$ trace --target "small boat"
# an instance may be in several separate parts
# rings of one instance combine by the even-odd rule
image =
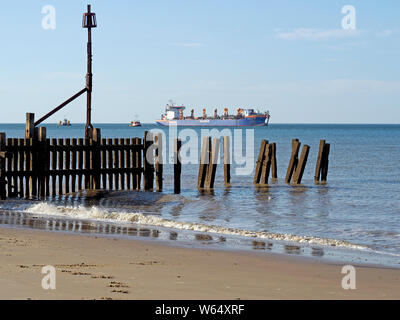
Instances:
[[[129,126],[132,127],[137,127],[141,126],[141,124],[139,120],[137,120],[138,116],[136,114],[135,116],[135,120],[131,121],[130,122]]]
[[[137,127],[141,126],[141,125],[140,121],[131,121],[129,125],[131,127]]]
[[[60,126],[71,126],[71,124],[69,120],[65,118],[62,122],[61,119],[58,124]]]

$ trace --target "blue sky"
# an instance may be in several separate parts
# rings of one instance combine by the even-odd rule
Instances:
[[[187,113],[193,107],[198,115],[204,106],[210,114],[216,106],[222,114],[223,108],[254,107],[271,111],[271,122],[280,123],[400,123],[400,2],[395,0],[323,1],[319,0],[297,1],[282,0],[269,1],[204,0],[200,1],[176,0],[118,1],[92,0],[92,9],[97,15],[98,27],[93,32],[93,61],[94,77],[93,122],[128,122],[137,114],[142,122],[152,122],[159,117],[169,99],[187,106]],[[81,28],[81,16],[86,9],[87,1],[25,0],[2,3],[0,14],[1,57],[0,88],[2,115],[0,122],[24,122],[26,112],[34,112],[39,117],[84,87],[86,68],[86,30]],[[66,116],[73,122],[85,122],[85,99],[81,97],[47,121],[56,122]],[[341,24],[343,16],[341,12],[343,5],[353,5],[356,10],[356,30],[343,30]],[[42,8],[46,4],[56,8],[56,30],[42,29]]]

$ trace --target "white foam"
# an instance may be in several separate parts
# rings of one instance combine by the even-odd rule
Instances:
[[[193,231],[213,233],[263,239],[279,240],[311,244],[351,248],[352,249],[368,249],[367,247],[358,245],[345,241],[333,239],[292,235],[290,234],[285,234],[265,232],[258,232],[233,228],[228,228],[219,226],[170,220],[151,215],[145,215],[141,213],[136,213],[116,211],[95,206],[89,207],[81,206],[58,206],[48,203],[43,202],[32,205],[23,211],[33,214],[45,216],[59,216],[79,219],[103,221],[114,222],[122,222],[139,224],[151,226],[158,226]]]

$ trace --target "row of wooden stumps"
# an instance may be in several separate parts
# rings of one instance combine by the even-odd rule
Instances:
[[[220,146],[220,138],[203,137],[198,178],[198,189],[211,189],[214,187],[215,177]],[[268,185],[270,174],[272,181],[277,181],[278,177],[277,172],[276,143],[270,143],[266,140],[262,139],[256,165],[253,183],[258,186]],[[304,145],[299,158],[299,153],[301,144],[298,139],[293,139],[291,156],[285,178],[285,183],[301,184],[311,146]],[[325,142],[325,140],[321,140],[319,148],[314,179],[315,183],[325,183],[327,180],[330,145]],[[230,136],[223,136],[224,178],[225,186],[230,186]],[[179,149],[174,149],[176,154]]]
[[[272,181],[277,181],[276,143],[270,143],[266,140],[262,140],[256,166],[254,179],[253,183],[256,185],[264,185],[268,184],[270,171],[272,176]],[[301,144],[298,139],[292,139],[292,151],[288,167],[285,178],[285,183],[301,184],[302,179],[308,158],[310,146],[304,144],[299,158],[299,152]],[[320,140],[319,150],[317,160],[314,181],[317,183],[325,183],[327,179],[329,159],[330,144],[327,144],[325,140]]]
[[[299,159],[298,155],[301,144],[298,139],[292,139],[292,152],[287,171],[285,178],[285,182],[288,183],[300,184],[302,179],[310,150],[310,146],[306,145],[303,146]],[[316,166],[314,178],[315,183],[325,183],[327,180],[328,168],[329,160],[330,144],[327,144],[325,140],[320,140],[320,142]]]

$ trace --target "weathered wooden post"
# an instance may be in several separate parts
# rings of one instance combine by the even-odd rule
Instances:
[[[90,168],[93,172],[93,175],[91,176],[90,183],[90,189],[99,189],[101,188],[100,183],[101,179],[100,174],[100,154],[101,134],[101,130],[98,128],[94,128],[91,130],[92,134],[92,138],[90,144],[91,144],[90,163]]]
[[[300,184],[301,182],[304,171],[307,161],[310,147],[308,145],[304,145],[302,149],[301,155],[296,169],[293,175],[293,183],[296,184]]]
[[[201,152],[199,169],[198,178],[198,188],[200,189],[204,188],[208,165],[210,161],[210,157],[211,137],[206,136],[208,137],[203,137]]]
[[[325,142],[325,140],[320,140],[319,150],[316,165],[314,180],[315,183],[326,182],[327,178],[328,168],[329,159],[330,145]]]
[[[119,152],[119,168],[121,169],[120,172],[120,186],[121,190],[124,190],[125,188],[125,174],[124,170],[125,168],[125,149],[124,144],[125,146],[125,140],[122,138],[120,138],[119,141],[119,145],[121,146]]]
[[[148,174],[149,166],[147,159],[147,153],[149,146],[149,145],[147,141],[148,133],[150,132],[146,131],[144,132],[143,145],[143,155],[142,153],[143,161],[143,184],[144,190],[149,190]]]
[[[26,183],[27,185],[29,183],[29,188],[30,194],[27,194],[27,197],[36,196],[37,189],[36,186],[37,177],[35,161],[37,156],[37,150],[35,150],[36,146],[35,135],[35,130],[34,113],[26,113],[26,122],[25,135],[25,139],[29,139],[30,153],[29,160],[27,163],[27,167],[29,167],[30,174],[29,175],[29,182],[27,180]]]
[[[46,194],[46,183],[47,155],[47,147],[46,128],[44,127],[40,127],[38,131],[38,161],[37,166],[38,166],[37,170],[38,174],[38,184],[39,190],[38,194],[40,198],[44,198]]]
[[[79,138],[77,142],[78,142],[79,149],[77,156],[77,165],[79,170],[82,170],[84,161],[84,151],[83,153],[84,140],[83,138]],[[81,172],[78,176],[78,190],[82,190],[83,182],[82,183],[83,176]],[[56,156],[54,155],[53,154],[54,158],[54,159],[56,163]],[[112,185],[111,183],[110,189],[112,189]],[[111,163],[110,168],[112,168],[112,164]]]
[[[300,147],[301,144],[298,139],[293,139],[292,142],[292,151],[291,156],[288,167],[287,172],[285,178],[285,183],[290,183],[290,182],[295,171],[297,167],[298,161],[298,154]]]
[[[6,170],[8,174],[7,175],[7,193],[8,197],[11,197],[13,193],[12,189],[13,183],[13,179],[12,172],[13,170],[12,165],[13,159],[8,157],[6,157]],[[6,148],[7,150],[13,147],[13,139],[11,138],[7,138],[6,141]]]
[[[322,182],[326,182],[327,180],[328,171],[329,159],[330,148],[330,144],[325,144],[324,147],[324,153],[321,172],[321,180]]]
[[[25,135],[25,139],[35,138],[34,137],[35,133],[35,129],[34,118],[35,114],[33,113],[26,113],[26,122]]]
[[[150,147],[153,143],[153,136],[151,132],[147,131],[145,131],[143,142],[144,147],[143,152],[143,167],[144,171],[143,178],[144,190],[152,190],[153,188],[154,172],[153,167],[151,161],[154,161],[154,159],[149,159],[151,158],[148,151]]]
[[[261,171],[264,158],[265,150],[266,146],[268,143],[268,141],[266,140],[262,140],[261,143],[258,157],[256,165],[254,178],[253,182],[254,184],[258,184],[260,183],[261,175]]]
[[[128,138],[124,138],[126,139],[121,139],[123,140],[125,145],[127,146],[125,152],[125,158],[124,162],[125,164],[125,169],[131,169],[131,156],[130,139]],[[126,186],[127,190],[130,190],[131,188],[131,179],[132,173],[131,175],[131,170],[127,170],[129,171],[126,171]],[[101,158],[103,155],[104,154],[101,154]],[[104,169],[104,166],[100,166],[103,167]]]
[[[31,170],[30,177],[30,185],[31,197],[36,197],[37,195],[38,187],[37,189],[38,171],[38,157],[39,153],[37,140],[36,137],[35,138],[31,138],[29,139],[30,143],[30,172]]]
[[[268,183],[271,165],[272,150],[272,146],[271,144],[267,144],[265,147],[264,158],[262,165],[261,172],[261,176],[260,183],[263,185],[267,185]]]
[[[57,145],[57,139],[53,138],[51,139],[51,143],[50,145],[52,150],[51,155],[51,161],[50,159],[51,165],[52,179],[51,194],[53,198],[56,196],[57,192],[57,176],[58,176],[56,172],[57,168],[57,153],[56,149]],[[78,168],[82,168],[82,165],[81,167]]]
[[[135,154],[135,166],[137,174],[136,175],[136,190],[140,190],[141,188],[141,181],[142,173],[141,175],[142,163],[142,149],[137,148]],[[140,147],[142,144],[141,139],[139,138],[135,138],[135,143],[137,147]]]
[[[64,191],[64,179],[65,175],[62,173],[64,168],[64,151],[63,153],[64,145],[64,139],[60,138],[57,141],[57,145],[59,150],[58,153],[58,160],[57,158],[58,166],[58,196],[59,196],[63,195]],[[84,163],[86,171],[90,168],[89,164],[90,162],[89,151],[90,150],[86,149],[84,159],[85,157]],[[89,180],[90,182],[89,175],[85,174],[85,189],[89,189],[90,185]],[[89,146],[89,140],[85,138],[85,146]]]
[[[323,154],[325,144],[325,140],[320,140],[319,148],[316,165],[314,178],[314,182],[316,182],[316,183],[320,181],[320,178],[322,166]]]
[[[277,181],[278,177],[277,176],[277,168],[276,151],[276,143],[272,143],[271,146],[272,148],[271,153],[272,151],[271,160],[271,176],[273,181]]]
[[[212,149],[210,157],[210,162],[208,166],[205,184],[206,188],[210,189],[214,188],[215,177],[219,155],[220,143],[220,139],[218,138],[213,138]]]
[[[114,164],[113,153],[110,147],[112,144],[112,139],[109,138],[106,140],[108,149],[106,159],[107,157],[107,165],[108,169],[112,169],[114,168]],[[113,191],[114,185],[113,175],[111,171],[108,175],[108,188]]]
[[[114,138],[112,144],[114,148],[113,149],[113,155],[114,163],[113,165],[115,170],[114,171],[113,178],[114,176],[114,184],[115,190],[119,190],[120,186],[120,172],[119,149],[118,150],[119,144],[119,140],[118,138]]]
[[[157,192],[161,192],[163,188],[163,146],[162,135],[161,133],[157,133],[154,138],[155,139],[155,143],[157,146],[155,153],[155,161],[156,181],[156,190]]]
[[[76,190],[76,174],[75,174],[77,167],[77,139],[75,138],[74,137],[71,141],[72,148],[71,167],[74,173],[71,176],[71,192],[73,192],[73,194]],[[104,180],[105,182],[105,177]]]
[[[224,163],[224,180],[225,186],[230,186],[231,175],[230,174],[231,161],[230,144],[230,136],[224,136],[223,139],[223,143]]]
[[[181,192],[181,166],[180,151],[182,143],[180,139],[175,139],[174,144],[174,193],[177,194]]]
[[[6,133],[2,132],[1,134],[0,132],[0,199],[2,200],[6,199],[6,193],[5,166],[6,153],[5,151]]]
[[[18,166],[19,170],[23,171],[25,167],[25,165],[24,160],[25,160],[23,147],[24,145],[24,139],[18,139],[18,145],[19,149],[18,154]],[[22,197],[24,196],[24,176],[21,175],[18,177],[19,181],[19,193],[18,195]]]

